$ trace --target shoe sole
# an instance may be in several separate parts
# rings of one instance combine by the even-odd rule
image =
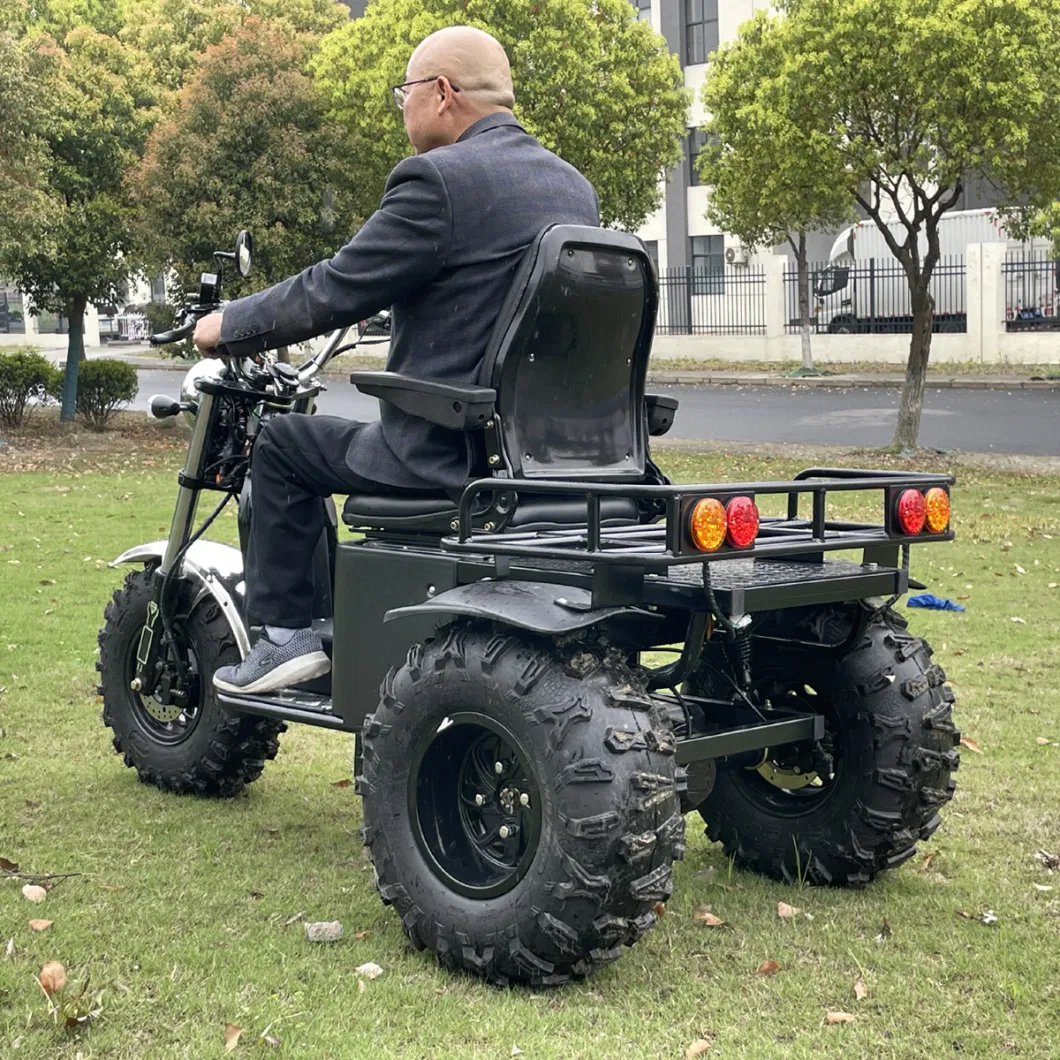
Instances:
[[[214,687],[221,691],[232,694],[253,694],[277,691],[330,673],[331,663],[325,652],[319,651],[297,657],[278,666],[250,684],[243,686],[237,686],[221,679],[215,674],[213,681]]]

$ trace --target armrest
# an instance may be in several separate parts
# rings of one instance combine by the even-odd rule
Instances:
[[[494,389],[471,386],[461,386],[414,378],[388,371],[357,371],[350,374],[350,381],[362,392],[383,400],[405,412],[446,428],[464,431],[482,428],[493,415],[496,396]]]
[[[672,426],[679,403],[678,399],[662,395],[645,395],[645,405],[649,436],[660,436],[666,434]]]

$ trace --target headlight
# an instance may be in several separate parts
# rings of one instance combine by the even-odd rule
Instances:
[[[221,360],[213,358],[205,358],[192,365],[186,374],[181,386],[180,399],[182,403],[193,403],[197,405],[200,399],[199,382],[203,380],[209,380],[220,381],[225,368],[224,364]],[[189,425],[193,426],[195,421],[195,413],[185,412],[184,416]]]

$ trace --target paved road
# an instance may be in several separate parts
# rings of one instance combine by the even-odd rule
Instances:
[[[899,391],[879,388],[840,390],[820,388],[720,387],[652,387],[653,392],[665,392],[679,398],[681,405],[670,438],[858,446],[889,445],[893,432]],[[927,390],[919,440],[922,445],[941,449],[1060,456],[1060,391]],[[357,419],[376,419],[379,413],[376,400],[362,395],[340,377],[332,377],[318,404],[321,412]],[[134,407],[147,410],[149,396],[157,392],[176,396],[180,375],[171,371],[140,371],[140,392]]]

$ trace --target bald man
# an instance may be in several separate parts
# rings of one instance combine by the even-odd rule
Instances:
[[[236,301],[199,321],[193,338],[203,353],[245,356],[303,340],[364,319],[390,305],[393,310],[388,370],[458,384],[476,384],[490,334],[523,253],[542,228],[554,223],[599,224],[597,195],[586,179],[524,131],[511,113],[515,101],[508,58],[500,44],[487,33],[468,27],[450,27],[429,36],[412,53],[403,83],[392,90],[415,154],[399,163],[390,174],[380,207],[338,254],[263,292]],[[326,674],[331,664],[311,626],[313,612],[312,555],[327,522],[323,498],[335,493],[404,493],[436,490],[456,496],[476,469],[467,437],[407,414],[382,401],[379,421],[361,424],[334,417],[289,415],[271,419],[255,441],[251,473],[253,503],[247,557],[247,613],[266,629],[242,665],[218,670],[214,685],[228,692],[263,693]]]

